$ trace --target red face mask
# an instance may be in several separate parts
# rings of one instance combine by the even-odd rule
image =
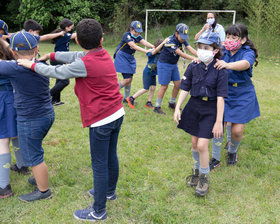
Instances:
[[[236,41],[232,40],[228,40],[228,39],[223,43],[225,44],[225,48],[230,51],[233,51],[237,49],[241,46],[241,44],[240,40]]]

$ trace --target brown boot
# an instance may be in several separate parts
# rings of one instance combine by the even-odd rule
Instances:
[[[209,174],[200,174],[199,176],[199,180],[195,190],[195,195],[198,196],[202,197],[206,195],[208,192],[210,183],[210,179]]]
[[[187,186],[192,187],[197,186],[199,179],[199,169],[195,169],[195,172],[192,168],[192,175],[189,175],[187,178],[186,176]]]

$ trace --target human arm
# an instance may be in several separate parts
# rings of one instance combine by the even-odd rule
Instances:
[[[221,138],[219,137],[223,136],[223,123],[224,107],[224,98],[222,97],[217,97],[217,110],[216,121],[212,130],[212,131],[214,138]]]
[[[186,98],[189,92],[184,90],[181,90],[177,103],[175,108],[174,115],[174,122],[177,124],[179,124],[179,122],[181,119],[181,114],[180,110],[181,106]]]
[[[71,39],[75,39],[77,35],[77,33],[74,33],[71,35]]]
[[[42,42],[40,41],[45,41],[50,40],[56,38],[60,36],[64,36],[65,32],[63,31],[56,33],[52,33],[40,36],[40,37],[39,41]]]
[[[156,54],[162,49],[163,45],[169,41],[169,37],[167,38],[158,46],[154,49],[152,50],[151,54],[154,55]]]
[[[180,56],[186,59],[193,60],[196,58],[192,56],[183,52],[182,52],[179,48],[175,50],[175,53]],[[196,52],[192,47],[188,46],[186,47],[192,54],[197,55]]]
[[[153,48],[156,47],[147,41],[143,39],[142,40],[141,38],[140,43],[145,46],[151,48]]]
[[[131,41],[127,43],[129,46],[135,50],[145,53],[145,54],[149,52],[149,51],[144,49],[144,48],[138,46],[132,41]]]
[[[46,54],[38,59],[40,61],[46,61],[50,59],[51,61],[55,61],[63,63],[70,63],[74,62],[77,58],[81,58],[81,57],[85,56],[85,52],[81,51],[72,51],[70,52],[60,52],[50,53]]]
[[[237,71],[242,71],[246,70],[250,68],[250,64],[249,61],[245,60],[235,61],[237,62],[232,62],[228,63],[222,60],[217,59],[217,61],[214,66],[216,68],[220,70],[223,69],[225,69]]]
[[[210,25],[206,23],[198,33],[196,34],[194,39],[197,40],[198,40],[201,34],[207,30],[209,30],[210,26]]]

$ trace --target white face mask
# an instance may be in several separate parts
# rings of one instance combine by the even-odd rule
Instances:
[[[207,63],[211,61],[214,57],[214,55],[215,55],[213,51],[209,50],[205,50],[199,49],[197,51],[198,58],[204,63]]]
[[[210,25],[213,25],[215,21],[215,19],[214,18],[210,18],[205,21]]]

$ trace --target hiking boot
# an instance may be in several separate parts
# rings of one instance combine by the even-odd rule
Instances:
[[[195,190],[195,195],[198,196],[202,197],[206,195],[207,194],[209,189],[210,179],[209,174],[200,174],[198,183]]]
[[[37,184],[34,176],[32,176],[28,178],[29,185],[30,184],[34,186],[37,186]]]
[[[135,108],[134,104],[134,100],[133,96],[128,97],[126,99],[128,104],[130,108],[134,109]]]
[[[228,167],[230,165],[235,165],[237,162],[237,153],[229,153],[228,151],[228,159],[227,163]]]
[[[111,200],[112,201],[117,199],[117,196],[115,192],[114,192],[110,194],[108,194],[106,195],[106,199],[109,200]],[[94,197],[94,189],[90,189],[88,192],[88,193],[90,197]]]
[[[228,141],[224,148],[226,150],[228,150],[231,143],[232,142]]]
[[[192,170],[192,174],[186,177],[187,185],[187,186],[192,187],[197,186],[199,179],[199,169],[195,169],[195,173],[193,168]]]
[[[80,210],[76,210],[73,215],[75,219],[85,221],[89,221],[93,222],[99,220],[105,220],[107,218],[107,214],[106,211],[104,211],[100,213],[95,212],[95,211],[91,205],[90,207]]]
[[[156,113],[164,115],[167,114],[163,112],[161,108],[162,107],[155,107],[153,111]]]
[[[25,175],[29,175],[30,173],[29,168],[24,166],[23,166],[19,169],[17,165],[16,164],[12,164],[14,165],[11,165],[10,170],[17,172],[20,174]]]
[[[210,171],[214,170],[216,168],[221,166],[220,161],[219,161],[214,158],[212,158],[209,163]]]
[[[149,108],[154,109],[154,107],[150,101],[147,101],[147,103],[145,105],[146,108]]]
[[[42,193],[38,188],[36,190],[28,194],[18,196],[19,200],[26,202],[30,202],[38,200],[46,199],[51,198],[51,191],[49,188],[46,192]]]
[[[170,101],[168,107],[173,110],[175,110],[176,106],[176,103],[170,103]]]
[[[3,190],[0,186],[0,198],[6,198],[12,196],[13,194],[10,184],[8,184]]]

